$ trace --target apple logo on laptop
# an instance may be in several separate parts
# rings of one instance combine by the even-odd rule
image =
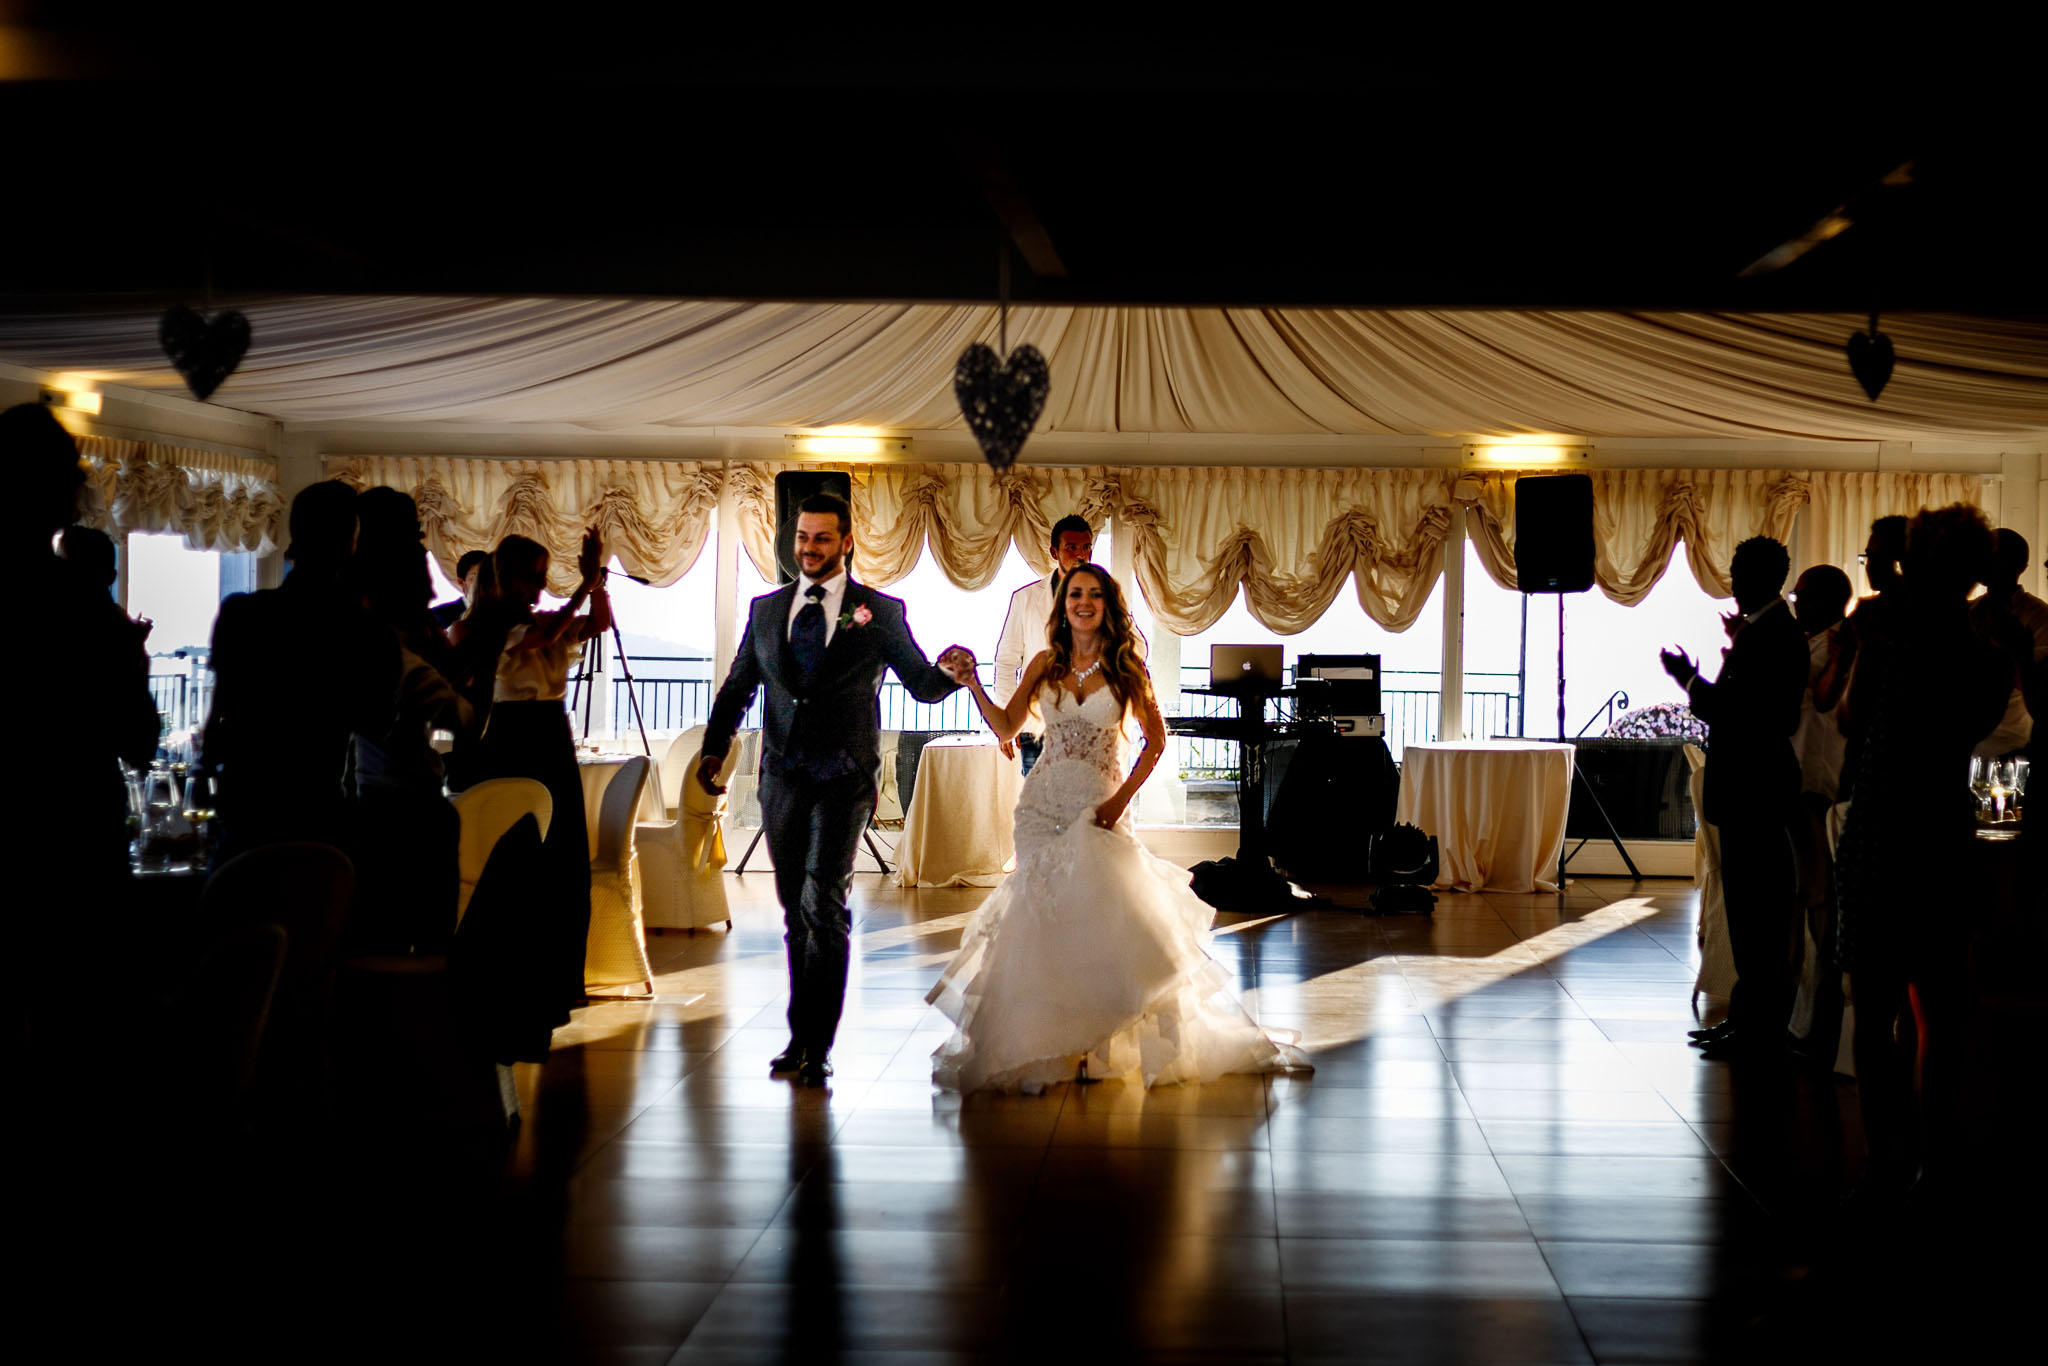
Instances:
[[[1241,662],[1241,672],[1250,672],[1252,669],[1252,662],[1248,659]]]

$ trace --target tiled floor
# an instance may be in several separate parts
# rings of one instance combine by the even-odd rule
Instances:
[[[107,1098],[108,1119],[49,1116],[72,1144],[52,1162],[21,1167],[41,1200],[34,1303],[52,1331],[108,1360],[179,1344],[210,1358],[270,1361],[595,1362],[1626,1362],[1896,1359],[1912,1326],[1944,1334],[1936,1359],[1992,1359],[1958,1347],[1954,1326],[2004,1304],[2023,1322],[2037,1295],[2042,1217],[2018,1183],[2038,1180],[2040,996],[2028,972],[2007,972],[2026,1004],[1985,1094],[2032,1098],[1987,1120],[1967,1226],[1846,1221],[1836,1201],[1857,1175],[1854,1088],[1780,1067],[1708,1063],[1687,1047],[1695,896],[1689,883],[1580,880],[1566,896],[1445,895],[1432,918],[1379,920],[1332,908],[1261,919],[1224,917],[1213,945],[1263,1022],[1300,1031],[1316,1072],[1138,1092],[1115,1083],[965,1099],[931,1090],[928,1056],[949,1028],[922,999],[985,890],[899,891],[868,872],[856,878],[857,957],[830,1089],[803,1091],[765,1071],[784,1040],[785,970],[770,876],[732,878],[736,929],[652,938],[659,999],[582,1009],[543,1065],[519,1068],[526,1118],[508,1152],[493,1128],[399,1104],[396,1126],[352,1110],[288,1143],[166,1149],[160,1127],[120,1106],[123,1068],[83,1058],[81,1090]],[[152,1041],[151,1018],[125,997],[79,1004],[114,1019],[125,1040]]]
[[[903,1361],[1074,1355],[1119,1359],[1523,1361],[1670,1360],[1707,1355],[1713,1327],[1761,1303],[1805,1268],[1759,1197],[1788,1174],[1779,1152],[1751,1177],[1719,1132],[1748,1112],[1729,1072],[1686,1049],[1695,898],[1689,882],[1579,881],[1566,896],[1446,895],[1430,919],[1374,919],[1329,909],[1270,919],[1224,918],[1214,944],[1262,1022],[1300,1031],[1316,1072],[1146,1092],[1111,1083],[1021,1097],[942,1095],[929,1086],[929,1055],[949,1028],[922,998],[984,890],[898,891],[867,874],[857,879],[857,960],[831,1088],[806,1092],[765,1074],[786,1033],[779,919],[766,876],[738,878],[736,930],[654,938],[660,1000],[585,1009],[532,1074],[515,1162],[533,1208],[559,1212],[559,1332],[565,1356],[591,1361],[768,1361],[834,1353]],[[1833,1086],[1779,1077],[1769,1104],[1837,1108]]]

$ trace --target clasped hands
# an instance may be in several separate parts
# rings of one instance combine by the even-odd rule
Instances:
[[[941,652],[936,662],[936,666],[953,678],[955,682],[964,686],[974,678],[978,662],[973,653],[965,647],[955,644]]]

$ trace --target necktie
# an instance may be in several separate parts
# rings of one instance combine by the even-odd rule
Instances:
[[[806,589],[805,595],[808,600],[798,613],[791,627],[789,641],[793,657],[807,685],[826,652],[826,637],[823,601],[825,589],[818,584]]]

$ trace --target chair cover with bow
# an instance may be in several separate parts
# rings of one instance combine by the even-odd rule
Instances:
[[[728,862],[722,828],[729,811],[728,795],[712,796],[694,778],[703,731],[701,726],[679,738],[670,751],[670,766],[690,776],[679,784],[680,811],[674,820],[640,823],[637,829],[645,924],[651,928],[694,928],[732,922],[721,871]],[[728,751],[720,772],[720,783],[727,784],[741,760],[744,746],[736,744]],[[691,748],[682,752],[683,742],[690,741]]]

